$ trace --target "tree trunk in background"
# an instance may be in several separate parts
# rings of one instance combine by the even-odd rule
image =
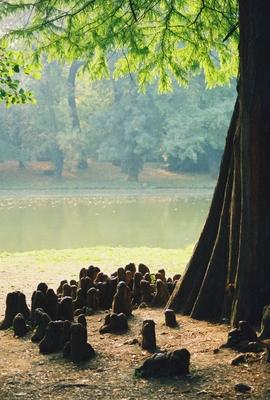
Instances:
[[[25,169],[25,165],[23,157],[23,151],[22,134],[22,130],[21,115],[20,110],[17,110],[17,113],[14,114],[14,124],[15,128],[14,133],[14,144],[16,149],[18,165],[19,169]]]
[[[63,177],[62,176],[64,165],[64,154],[62,150],[58,147],[57,147],[54,152],[53,159],[54,157],[54,173],[55,177],[59,178]]]
[[[54,145],[52,157],[54,164],[54,173],[55,177],[59,178],[63,177],[62,176],[64,165],[64,154],[59,145],[58,141],[56,139]],[[53,103],[48,106],[48,111],[50,116],[51,128],[51,129],[57,139],[58,132],[58,125],[54,107]]]
[[[51,73],[49,68],[50,64],[47,63],[45,58],[44,63],[47,70],[46,76],[46,80],[43,85],[43,95],[46,100],[46,107],[49,117],[48,121],[50,130],[53,135],[53,142],[51,146],[51,158],[54,165],[54,170],[53,172],[55,177],[61,178],[64,166],[64,154],[60,147],[58,135],[59,135],[59,129],[56,112],[56,104],[54,96],[54,88],[52,84]]]
[[[75,129],[81,130],[80,122],[77,109],[76,98],[75,90],[76,76],[78,71],[83,64],[83,62],[78,61],[74,61],[71,65],[69,70],[68,81],[68,101],[72,123],[72,128]]]
[[[255,325],[260,322],[263,306],[270,303],[270,159],[269,155],[270,141],[270,26],[269,22],[270,10],[270,2],[263,0],[239,0],[240,13],[239,17],[240,25],[240,76],[237,99],[229,130],[217,184],[207,220],[182,280],[178,283],[167,305],[169,307],[198,319],[219,320],[224,317],[228,317],[234,326],[240,320],[248,320]]]
[[[64,154],[60,147],[58,143],[56,142],[54,145],[53,151],[52,154],[52,158],[54,165],[54,176],[61,179],[63,171],[64,167]]]
[[[83,62],[79,61],[74,61],[71,65],[69,70],[68,81],[67,79],[68,85],[68,101],[72,123],[72,128],[80,133],[81,133],[81,128],[80,121],[77,108],[76,97],[76,77],[77,73],[83,64]],[[81,169],[86,169],[87,167],[87,161],[86,156],[82,150],[81,158],[78,161],[78,168]]]
[[[54,106],[52,103],[48,105],[48,111],[50,116],[51,128],[52,132],[54,133],[55,139],[55,140],[52,152],[52,158],[54,165],[54,174],[57,178],[61,178],[62,176],[63,171],[64,167],[64,159],[65,159],[63,151],[60,148],[59,144],[57,140],[58,130],[58,126],[56,117],[55,112]]]

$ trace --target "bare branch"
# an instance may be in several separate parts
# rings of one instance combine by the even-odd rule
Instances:
[[[133,17],[136,22],[138,22],[138,21],[134,7],[133,2],[132,4],[132,0],[129,0],[129,4]]]
[[[199,11],[196,16],[194,20],[187,26],[190,26],[196,24],[197,21],[200,17],[202,13],[205,8],[205,0],[202,0],[202,4]]]
[[[232,26],[232,27],[227,34],[223,40],[223,42],[227,41],[228,40],[230,36],[232,36],[239,26],[239,23],[236,23],[236,24]]]

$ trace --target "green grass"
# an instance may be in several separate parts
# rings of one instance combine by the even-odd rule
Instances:
[[[142,262],[146,264],[150,267],[151,271],[155,272],[160,268],[166,268],[167,274],[182,273],[191,255],[193,248],[193,244],[184,249],[170,249],[141,247],[137,248],[111,247],[100,247],[56,250],[43,250],[18,253],[12,253],[4,252],[0,253],[0,269],[6,271],[10,268],[14,268],[19,272],[20,269],[31,271],[32,268],[39,271],[44,271],[62,268],[68,271],[92,264],[101,267],[102,270],[108,273],[113,272],[116,267],[125,265],[130,262],[138,263]]]

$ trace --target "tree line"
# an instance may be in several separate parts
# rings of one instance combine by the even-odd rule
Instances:
[[[0,107],[0,161],[17,160],[22,168],[31,160],[48,160],[53,162],[55,176],[61,176],[64,165],[85,168],[89,158],[112,163],[119,166],[129,179],[136,180],[145,162],[157,162],[172,171],[191,171],[216,173],[224,145],[226,131],[232,110],[235,94],[234,84],[229,87],[220,87],[210,90],[206,89],[203,75],[195,77],[188,87],[180,87],[174,82],[172,92],[159,94],[155,82],[143,94],[139,89],[138,84],[132,75],[117,79],[104,79],[92,82],[84,78],[82,71],[84,66],[82,62],[76,60],[70,64],[44,61],[41,79],[23,78],[23,84],[35,97],[35,104],[31,103],[6,108],[4,104]]]

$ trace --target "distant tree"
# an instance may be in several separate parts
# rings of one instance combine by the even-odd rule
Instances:
[[[157,99],[162,117],[165,134],[161,143],[163,155],[167,161],[169,169],[176,171],[202,171],[207,172],[211,171],[216,172],[218,164],[220,160],[224,146],[227,126],[229,122],[233,107],[235,95],[235,89],[233,84],[231,88],[217,88],[210,90],[206,90],[202,76],[192,80],[188,88],[182,88],[175,86],[173,93],[161,95]]]
[[[79,115],[78,110],[76,98],[76,77],[79,71],[84,63],[80,61],[76,60],[72,62],[69,68],[68,76],[67,80],[68,90],[68,103],[70,110],[70,114],[72,123],[72,127],[73,133],[77,131],[78,137],[82,136],[81,124]],[[79,155],[78,164],[78,169],[83,169],[87,168],[87,162],[85,150],[83,146],[77,146]]]
[[[21,131],[21,110],[18,108],[13,114],[14,118],[12,122],[10,120],[11,113],[8,112],[4,106],[8,108],[12,105],[17,105],[30,103],[34,103],[35,101],[31,91],[24,89],[23,84],[26,77],[30,75],[34,77],[39,77],[39,69],[37,64],[34,65],[25,61],[22,52],[8,49],[6,44],[3,40],[0,44],[0,128],[0,160],[3,161],[10,158],[17,159],[21,168],[24,166],[23,155],[23,147]]]
[[[36,105],[29,104],[22,107],[18,106],[7,109],[2,106],[0,110],[0,117],[3,121],[3,125],[0,128],[0,138],[3,144],[5,143],[2,153],[2,159],[9,158],[17,159],[22,167],[23,162],[32,159],[45,159],[53,161],[54,165],[54,173],[57,177],[61,176],[65,160],[69,163],[80,160],[85,151],[85,140],[80,125],[79,115],[76,102],[75,93],[75,77],[71,77],[70,67],[54,62],[50,63],[44,61],[42,78],[36,81],[32,80],[25,81],[25,85],[35,94],[36,100]],[[70,81],[73,81],[74,87],[70,87]]]
[[[9,124],[7,112],[6,108],[3,104],[0,107],[0,161],[2,162],[11,159],[16,159],[16,150],[13,145],[9,132]]]
[[[42,143],[38,145],[36,142],[37,138],[35,137],[31,137],[30,130],[31,132],[31,123],[32,123],[30,115],[29,108],[34,106],[18,104],[9,108],[8,109],[3,103],[0,107],[0,161],[12,160],[16,160],[20,168],[24,167],[26,162],[32,158],[35,153],[35,148],[42,147]]]
[[[128,175],[128,179],[137,181],[139,173],[143,167],[144,161],[152,161],[157,159],[160,148],[160,142],[162,126],[158,108],[150,91],[145,95],[140,94],[135,81],[128,78],[117,81],[111,81],[110,84],[112,91],[111,103],[107,108],[97,115],[103,133],[101,142],[98,151],[100,159],[107,160],[120,165],[123,172]]]

